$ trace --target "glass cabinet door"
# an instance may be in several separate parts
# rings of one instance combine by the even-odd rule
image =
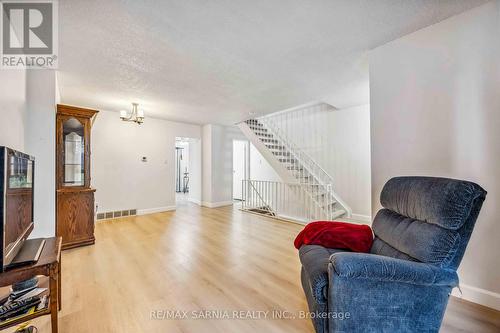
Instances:
[[[77,118],[69,118],[63,122],[63,143],[64,147],[63,158],[63,186],[84,186],[85,182],[85,145],[84,126]]]

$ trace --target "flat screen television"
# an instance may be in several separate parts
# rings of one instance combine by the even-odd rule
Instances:
[[[1,234],[0,241],[0,270],[3,271],[10,265],[22,247],[34,227],[34,212],[33,208],[34,198],[34,177],[35,161],[33,157],[15,150],[6,147],[0,146],[0,230]]]

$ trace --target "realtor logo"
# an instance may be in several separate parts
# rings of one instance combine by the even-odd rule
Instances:
[[[11,0],[9,1],[1,1],[1,64],[2,68],[28,68],[51,69],[57,68],[57,2],[49,0],[41,1],[31,1]]]

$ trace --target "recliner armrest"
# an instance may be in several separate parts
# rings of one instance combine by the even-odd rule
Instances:
[[[447,269],[424,263],[410,261],[372,254],[343,252],[331,255],[330,260],[333,268],[333,272],[340,277],[349,278],[359,278],[389,282],[395,282],[419,285],[450,286],[455,287],[458,283],[458,274],[453,270]]]
[[[328,285],[328,266],[330,262],[329,259],[333,253],[342,252],[346,250],[330,249],[317,245],[303,245],[299,250],[299,257],[302,264],[305,275],[311,290],[311,292],[316,302],[320,304],[326,304],[327,300],[326,292]],[[307,286],[303,287],[307,289]]]

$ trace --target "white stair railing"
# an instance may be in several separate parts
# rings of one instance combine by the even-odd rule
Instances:
[[[335,199],[346,212],[347,217],[351,217],[351,208],[335,193],[333,185],[333,177],[318,164],[305,150],[298,147],[291,139],[286,137],[280,128],[282,128],[276,118],[272,117],[267,118],[265,117],[260,120],[280,142],[284,145],[294,158],[298,161],[301,166],[301,174],[298,176],[304,179],[299,182],[307,184],[311,182],[319,184],[323,186],[328,194]]]
[[[333,220],[345,213],[345,211],[336,209],[335,204],[330,197],[324,195],[324,187],[320,184],[313,184],[287,183],[271,181],[247,180],[242,180],[242,208],[243,210],[266,215],[277,218],[291,220],[306,223],[312,220]],[[308,188],[308,192],[303,191],[306,185]]]
[[[255,119],[251,119],[239,124],[240,128],[255,145],[259,151],[263,154],[285,182],[295,182],[293,186],[287,183],[287,189],[292,188],[296,196],[303,195],[306,199],[296,201],[297,204],[305,205],[302,209],[309,212],[316,210],[322,212],[309,215],[314,217],[323,216],[328,219],[342,215],[351,218],[352,212],[350,208],[335,191],[333,178],[321,165],[331,166],[330,143],[328,139],[330,127],[328,123],[329,113],[335,110],[332,106],[324,103],[314,103],[260,117]],[[281,185],[267,185],[255,182],[252,190],[260,194],[270,209],[276,209],[276,205],[260,191],[259,186],[264,186],[264,191],[270,190],[267,186],[283,186]],[[301,214],[302,217],[309,218],[308,214]],[[273,211],[274,215],[281,213]]]
[[[289,125],[287,114],[282,115],[266,116],[261,118],[248,120],[245,122],[255,134],[266,146],[272,153],[289,171],[301,186],[303,191],[312,198],[312,203],[317,205],[322,209],[326,209],[318,203],[316,203],[317,199],[310,189],[316,186],[321,187],[321,197],[329,201],[332,201],[332,205],[337,205],[335,215],[342,210],[346,217],[351,217],[351,209],[335,192],[333,188],[333,179],[313,158],[290,139],[285,136],[283,128]]]
[[[265,191],[265,187],[262,182],[257,182],[249,180],[242,180],[242,194],[243,192],[242,204],[243,206],[248,205],[254,212],[271,216],[277,216],[271,205],[272,203],[267,191]]]

